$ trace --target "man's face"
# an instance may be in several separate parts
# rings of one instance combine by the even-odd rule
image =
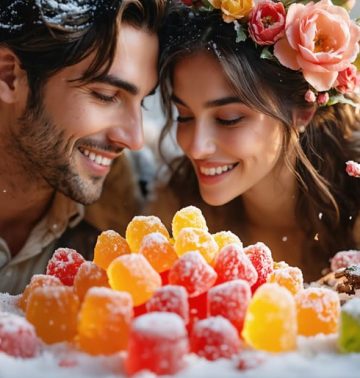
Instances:
[[[49,79],[43,89],[41,104],[34,109],[26,108],[18,121],[18,125],[12,133],[12,141],[16,155],[33,180],[38,177],[49,185],[75,200],[85,204],[93,203],[100,196],[104,180],[110,169],[112,161],[121,154],[124,148],[139,149],[143,146],[143,137],[141,104],[144,98],[152,92],[157,82],[158,36],[125,24],[121,27],[114,61],[107,76],[100,80],[81,85],[70,80],[80,78],[91,62],[92,56],[77,64],[63,69]]]

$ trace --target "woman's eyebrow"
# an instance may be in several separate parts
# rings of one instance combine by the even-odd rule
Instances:
[[[229,96],[227,97],[221,98],[213,100],[208,101],[205,103],[205,107],[208,108],[226,105],[234,103],[242,103],[240,99],[237,97],[233,96]],[[188,105],[182,100],[174,94],[171,97],[172,101],[181,105],[188,107]]]

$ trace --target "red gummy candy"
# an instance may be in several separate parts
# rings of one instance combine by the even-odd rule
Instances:
[[[213,286],[216,281],[217,275],[213,268],[207,263],[202,255],[198,252],[191,251],[184,254],[176,261],[170,270],[168,278],[169,278],[169,283],[175,285],[180,285],[185,287],[190,297],[194,297],[206,292],[209,288]]]
[[[35,357],[39,352],[40,342],[36,335],[35,328],[24,318],[14,314],[4,313],[0,315],[0,352],[3,352],[14,357],[27,358]]]
[[[85,261],[82,255],[81,255],[76,251],[72,249],[64,248],[60,248],[55,251],[53,255],[49,261],[47,267],[46,274],[58,277],[64,285],[72,286],[74,282],[74,278],[79,268]]]
[[[152,312],[138,317],[133,320],[130,333],[127,358],[125,365],[128,374],[132,375],[142,370],[149,370],[154,373],[160,375],[166,375],[174,374],[184,367],[184,358],[188,351],[188,339],[187,334],[183,320],[177,314],[165,312]]]
[[[190,335],[194,324],[200,320],[206,318],[208,314],[207,308],[208,292],[205,292],[200,295],[195,297],[192,297],[188,299],[189,303],[189,322],[187,325],[188,332]]]
[[[189,310],[188,295],[186,290],[184,287],[176,285],[167,285],[158,289],[150,300],[146,303],[146,307],[148,312],[170,312],[178,314],[184,321],[186,325],[189,320]]]
[[[273,260],[272,256],[271,251],[263,242],[259,242],[253,245],[250,245],[244,249],[245,253],[249,258],[256,270],[258,275],[258,279],[252,286],[253,293],[258,287],[267,282],[267,276],[273,272]]]
[[[243,328],[244,321],[247,308],[251,299],[251,290],[247,281],[241,280],[233,280],[216,286],[210,289],[208,293],[208,312],[210,316],[214,316],[221,315],[230,321],[238,331],[240,336]]]
[[[194,325],[190,339],[190,345],[191,351],[202,357],[212,361],[221,358],[230,358],[239,352],[241,343],[236,329],[228,320],[221,316],[214,317],[209,317],[199,321]]]
[[[341,268],[345,268],[350,266],[353,265],[360,265],[360,250],[346,250],[348,251],[343,251],[337,252],[333,258],[331,260],[331,271],[335,271]]]
[[[249,284],[251,286],[257,281],[258,277],[257,271],[246,254],[241,246],[236,244],[229,244],[222,249],[217,256],[214,268],[218,275],[218,279],[217,283],[225,282],[237,279],[241,279],[246,280]]]

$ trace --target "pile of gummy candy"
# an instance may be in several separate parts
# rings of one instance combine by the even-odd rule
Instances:
[[[341,307],[338,294],[329,288],[319,287],[304,287],[302,271],[283,262],[274,262],[269,248],[261,242],[244,248],[240,239],[229,230],[211,234],[208,230],[205,218],[198,208],[190,206],[176,212],[172,221],[172,237],[159,218],[154,216],[136,216],[128,223],[125,238],[114,231],[104,231],[99,235],[95,248],[93,261],[86,261],[74,250],[65,248],[57,249],[48,264],[46,274],[34,276],[17,303],[25,316],[0,312],[0,351],[19,358],[32,358],[40,353],[42,343],[49,344],[66,342],[91,355],[108,355],[125,351],[125,370],[129,376],[145,369],[159,375],[173,374],[183,369],[185,356],[190,352],[212,361],[221,358],[232,358],[247,350],[257,350],[269,352],[285,352],[296,350],[297,336],[313,336],[319,334],[338,334],[338,348],[341,353],[360,352],[360,298],[354,298]],[[339,268],[345,259],[340,253],[331,263]]]

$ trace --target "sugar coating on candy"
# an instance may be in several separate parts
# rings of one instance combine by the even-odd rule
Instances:
[[[258,278],[252,289],[254,290],[267,281],[267,277],[273,272],[273,260],[272,256],[271,251],[264,243],[260,242],[253,244],[243,249],[245,253],[249,258],[256,270],[258,275]]]
[[[212,263],[215,257],[218,252],[218,246],[212,235],[208,231],[204,229],[198,228],[186,227],[182,228],[178,235],[174,245],[175,250],[178,256],[181,256],[190,251],[198,251],[205,259],[208,263]]]
[[[160,273],[169,270],[178,257],[173,246],[168,239],[161,233],[157,232],[153,232],[145,236],[142,240],[139,252],[144,255],[156,271]]]
[[[268,282],[272,283],[276,283],[286,288],[294,295],[304,288],[303,283],[303,275],[301,270],[297,267],[288,266],[281,268],[275,269],[268,277]]]
[[[36,335],[34,327],[24,318],[14,314],[4,313],[0,313],[0,351],[9,355],[20,358],[31,358],[36,356],[39,352],[40,343]]]
[[[344,353],[360,353],[360,298],[355,297],[350,300],[342,306],[341,313],[341,317],[338,343],[340,351]]]
[[[124,254],[130,253],[130,248],[126,240],[120,234],[113,230],[106,230],[101,233],[98,237],[94,250],[94,258],[93,262],[103,269],[106,270],[108,266],[115,258]]]
[[[195,297],[203,293],[213,286],[217,278],[217,275],[213,268],[207,263],[202,255],[198,252],[193,252],[193,251],[185,254],[175,262],[169,273],[169,283],[175,285],[180,285],[185,287],[190,297]]]
[[[348,267],[352,265],[360,265],[360,251],[358,250],[346,250],[348,251],[343,251],[337,252],[331,260],[331,271],[335,271],[339,269]]]
[[[184,320],[185,324],[189,322],[189,310],[188,295],[186,290],[184,287],[176,285],[166,285],[159,288],[149,300],[146,304],[146,308],[148,312],[172,312],[177,314]]]
[[[107,272],[109,279],[110,287],[116,290],[129,292],[132,296],[135,306],[139,306],[147,301],[161,285],[161,277],[152,267],[143,255],[136,253],[121,256],[112,261],[108,268]]]
[[[216,360],[220,358],[230,358],[238,352],[241,345],[237,329],[231,324],[229,320],[221,316],[212,316],[198,321],[194,326],[190,338],[190,345],[191,351],[202,357],[203,357],[209,360]]]
[[[126,230],[126,240],[128,243],[132,252],[139,252],[141,245],[142,240],[145,235],[155,232],[161,232],[168,240],[170,237],[169,232],[158,217],[154,216],[134,216],[128,224]]]
[[[220,315],[228,319],[237,329],[240,334],[242,330],[247,308],[251,299],[251,291],[248,282],[243,280],[233,280],[218,285],[211,288],[208,292],[208,309],[209,315],[213,316]]]
[[[71,286],[73,285],[74,278],[80,266],[85,260],[78,252],[72,249],[66,248],[58,248],[54,253],[47,265],[46,274],[55,276],[59,278],[64,285]]]
[[[360,163],[351,160],[346,162],[346,172],[347,172],[349,176],[358,177],[356,178],[360,177]]]
[[[194,206],[188,206],[177,211],[174,216],[172,220],[172,235],[175,240],[177,239],[179,233],[182,229],[187,227],[198,228],[208,231],[208,229],[205,218],[202,213],[200,209]]]
[[[214,268],[218,275],[218,283],[224,282],[237,279],[242,279],[247,281],[250,286],[254,285],[258,278],[257,272],[255,268],[248,257],[244,252],[241,246],[235,244],[231,244],[224,247],[218,254],[215,260]]]
[[[214,234],[213,235],[213,236],[215,240],[218,245],[218,249],[219,251],[225,246],[229,244],[235,243],[242,247],[243,247],[243,245],[240,239],[237,235],[230,231],[221,231]]]

